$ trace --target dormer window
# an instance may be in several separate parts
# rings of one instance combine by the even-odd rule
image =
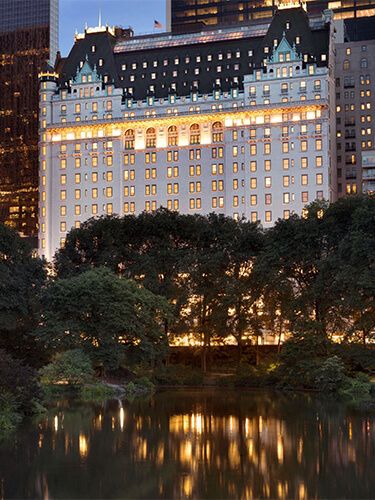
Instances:
[[[295,42],[296,44],[300,44],[300,36],[296,36]]]
[[[174,60],[174,64],[177,65],[179,65],[179,59],[177,56]]]
[[[146,69],[148,65],[148,64],[145,60],[143,63],[143,68]]]
[[[135,70],[137,69],[137,63],[132,63],[132,69]]]
[[[92,45],[91,49],[92,53],[95,53],[96,51],[96,46],[94,45]]]
[[[79,65],[81,69],[83,67],[84,63],[84,61],[80,61]]]
[[[121,66],[122,71],[125,71],[126,69],[126,64],[122,64],[122,68]]]
[[[98,62],[98,66],[101,67],[103,66],[104,62],[104,61],[101,57]]]
[[[321,54],[321,61],[326,61],[327,59],[326,54]]]
[[[287,21],[286,24],[285,29],[288,30],[290,29],[290,21]]]
[[[267,54],[269,53],[269,47],[265,46],[267,47],[264,47],[264,53]]]

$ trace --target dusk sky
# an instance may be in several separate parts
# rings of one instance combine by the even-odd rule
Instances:
[[[154,20],[160,21],[165,29],[166,15],[166,0],[60,0],[60,49],[63,56],[68,54],[73,44],[73,39],[76,28],[79,32],[83,32],[86,23],[90,26],[98,26],[98,21],[99,11],[101,11],[103,24],[107,23],[110,25],[120,25],[125,27],[132,26],[136,34],[151,33],[155,32],[154,27]]]

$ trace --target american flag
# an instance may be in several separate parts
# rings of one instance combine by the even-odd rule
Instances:
[[[157,29],[162,29],[163,27],[163,26],[158,20],[154,20],[154,28]]]

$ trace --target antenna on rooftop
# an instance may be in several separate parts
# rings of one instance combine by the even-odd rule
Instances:
[[[99,9],[99,22],[98,27],[101,28],[102,24],[102,18],[101,9]]]

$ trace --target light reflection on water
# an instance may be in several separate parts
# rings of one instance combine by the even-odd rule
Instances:
[[[183,390],[162,392],[145,401],[128,402],[110,401],[104,404],[78,405],[63,401],[39,422],[27,424],[10,440],[0,445],[0,478],[5,498],[212,498],[339,498],[375,498],[375,424],[374,415],[358,412],[334,402],[322,402],[310,397],[247,392]]]

